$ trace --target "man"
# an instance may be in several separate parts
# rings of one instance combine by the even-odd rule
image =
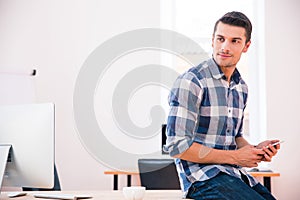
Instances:
[[[170,111],[167,124],[167,143],[164,149],[174,157],[180,180],[182,189],[186,198],[201,199],[228,199],[232,200],[253,199],[275,199],[268,190],[247,173],[242,167],[256,167],[260,161],[270,161],[281,145],[271,145],[279,140],[264,141],[256,146],[250,145],[244,138],[242,132],[243,117],[248,95],[248,87],[241,77],[236,67],[242,53],[246,53],[251,43],[252,26],[250,20],[241,12],[231,12],[226,14],[216,22],[212,39],[213,58],[206,61],[182,74],[175,82],[169,96]]]

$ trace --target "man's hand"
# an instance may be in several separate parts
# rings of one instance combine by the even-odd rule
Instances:
[[[247,145],[235,151],[236,152],[235,155],[236,164],[243,167],[257,167],[258,165],[262,160],[265,153],[266,152],[262,149],[255,148],[255,147],[251,145]]]
[[[272,157],[276,155],[278,150],[280,149],[280,144],[278,144],[275,146],[271,145],[277,142],[279,142],[279,140],[266,140],[266,141],[259,143],[256,147],[256,148],[261,149],[265,152],[264,153],[261,160],[262,161],[270,162],[272,159]]]

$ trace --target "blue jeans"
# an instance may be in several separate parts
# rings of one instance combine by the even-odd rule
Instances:
[[[191,198],[197,200],[205,200],[207,199],[214,200],[212,199],[221,200],[265,200],[265,199],[269,200],[273,200],[275,199],[272,195],[264,186],[259,183],[253,187],[251,187],[241,179],[234,177],[224,173],[220,173],[213,178],[206,181],[198,181],[194,183],[190,188],[188,192],[187,198]]]

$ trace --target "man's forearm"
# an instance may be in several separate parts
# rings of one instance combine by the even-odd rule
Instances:
[[[262,149],[258,149],[253,146],[248,144],[246,140],[240,138],[239,141],[240,148],[236,150],[221,150],[205,147],[205,146],[195,142],[184,152],[175,156],[174,157],[189,161],[191,162],[207,164],[227,164],[236,165],[244,167],[257,167],[258,163],[262,161],[262,155],[266,153]],[[208,148],[210,151],[205,150],[205,153],[201,152],[201,148]]]
[[[249,145],[249,144],[245,138],[243,137],[238,137],[234,140],[236,140],[236,142],[238,149],[243,147],[247,145]]]
[[[177,158],[197,163],[224,164],[237,164],[235,156],[236,151],[223,150],[213,149],[211,148],[210,150],[205,156],[201,154],[201,148],[208,148],[198,143],[194,143],[190,146],[191,147],[181,154],[174,156]]]

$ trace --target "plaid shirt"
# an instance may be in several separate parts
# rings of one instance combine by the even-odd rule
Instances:
[[[242,136],[243,113],[246,105],[248,90],[246,83],[243,81],[237,69],[236,69],[233,74],[229,85],[224,74],[219,68],[212,58],[196,66],[177,78],[171,91],[169,97],[170,111],[167,124],[167,141],[164,148],[172,156],[182,153],[188,149],[194,141],[211,148],[227,150],[236,150],[237,146],[235,138]],[[186,195],[190,186],[196,181],[202,181],[207,180],[215,176],[220,172],[224,172],[235,177],[241,178],[240,172],[247,176],[251,186],[255,186],[258,182],[241,167],[231,165],[205,164],[189,162],[185,160],[175,159],[176,165],[184,195]]]

